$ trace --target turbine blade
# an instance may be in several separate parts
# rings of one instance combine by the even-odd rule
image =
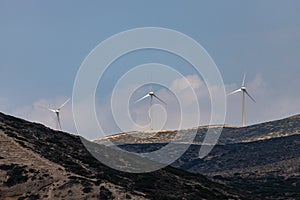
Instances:
[[[150,86],[150,91],[152,91],[152,73],[151,73]]]
[[[253,97],[251,97],[249,93],[245,90],[245,93],[249,96],[252,101],[256,103],[256,102]]]
[[[245,82],[246,74],[245,72],[243,78],[242,86],[245,86]]]
[[[150,96],[151,95],[147,94],[146,95],[139,99],[134,102],[136,103]]]
[[[161,102],[165,104],[167,103],[165,102],[154,94],[153,96],[159,100]]]
[[[45,106],[41,105],[36,105],[39,107],[50,111],[55,112],[55,110],[53,109],[51,109]]]
[[[234,94],[238,92],[239,92],[243,91],[240,89],[238,89],[226,95],[228,96]]]
[[[58,109],[59,109],[63,108],[70,99],[69,97]]]

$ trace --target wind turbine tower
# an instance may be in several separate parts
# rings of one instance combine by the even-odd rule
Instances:
[[[251,97],[251,96],[247,91],[245,85],[245,79],[246,75],[244,72],[244,75],[243,80],[241,88],[238,89],[228,94],[228,96],[239,92],[242,92],[242,127],[246,126],[245,125],[245,93],[254,103],[255,101],[253,97]]]
[[[40,107],[48,110],[55,113],[56,115],[56,129],[58,130],[62,130],[60,119],[60,111],[67,103],[70,99],[70,98],[66,100],[62,105],[57,108],[54,109],[46,107],[47,106],[38,106]]]
[[[136,103],[148,97],[150,97],[150,130],[153,130],[153,117],[152,108],[153,102],[153,98],[155,98],[164,104],[167,104],[155,94],[152,89],[152,85],[151,84],[151,88],[150,90],[146,95],[139,99],[134,103]]]

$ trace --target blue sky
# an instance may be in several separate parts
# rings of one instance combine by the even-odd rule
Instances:
[[[49,118],[41,117],[52,113],[41,111],[36,107],[37,103],[42,103],[54,106],[59,104],[72,95],[73,84],[77,71],[84,59],[92,49],[102,41],[114,34],[133,28],[144,27],[162,27],[177,30],[193,38],[205,48],[218,66],[227,88],[234,89],[240,85],[243,73],[247,71],[247,80],[249,91],[256,98],[257,103],[246,102],[248,107],[247,120],[248,124],[271,120],[298,113],[300,108],[299,103],[300,97],[298,87],[300,83],[298,76],[300,71],[300,1],[294,1],[212,1],[88,1],[27,1],[1,0],[0,8],[0,111],[15,115],[52,126],[53,122]],[[240,124],[240,95],[228,98],[227,117],[225,122],[236,125]],[[65,129],[75,133],[69,105],[65,112]],[[144,56],[138,54],[133,57],[141,63],[151,61],[149,57],[158,53],[144,52]],[[108,95],[114,82],[108,79],[105,83],[109,86],[103,95]],[[121,74],[121,70],[117,66],[110,72],[117,77]],[[166,57],[154,56],[157,62],[163,61]],[[107,132],[117,132],[117,129],[111,128],[107,125]],[[130,59],[122,62],[130,65]],[[174,64],[181,61],[170,61]]]

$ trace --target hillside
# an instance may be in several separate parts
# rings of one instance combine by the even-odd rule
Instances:
[[[173,166],[190,172],[204,174],[215,180],[233,187],[239,188],[246,192],[256,194],[264,199],[284,199],[288,198],[295,199],[300,199],[300,115],[296,115],[288,118],[241,128],[235,127],[225,127],[219,141],[210,154],[203,159],[198,159],[198,153],[207,127],[199,127],[196,138],[185,154],[172,165]],[[114,142],[118,144],[123,148],[135,152],[145,152],[154,151],[164,146],[176,133],[176,131],[164,131],[156,133],[152,138],[139,138],[137,139],[131,136],[138,133],[120,134],[109,137]],[[97,140],[97,142],[104,142],[107,138]],[[179,141],[177,145],[182,145]],[[184,130],[186,131],[188,136],[188,130]]]
[[[247,199],[248,195],[242,194],[231,188],[219,183],[213,182],[201,175],[197,175],[174,168],[168,167],[151,173],[139,174],[131,174],[114,170],[104,165],[92,157],[88,151],[83,146],[79,137],[66,133],[52,130],[42,125],[28,122],[24,120],[9,116],[0,113],[0,199],[109,199]],[[90,144],[97,150],[103,152],[116,151],[102,145],[94,144]],[[120,158],[120,165],[124,164]]]

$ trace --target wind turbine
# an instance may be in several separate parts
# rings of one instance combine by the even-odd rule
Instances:
[[[60,111],[66,104],[70,99],[70,98],[66,100],[62,105],[57,108],[53,109],[51,108],[47,108],[49,107],[39,105],[39,107],[43,108],[55,113],[56,115],[56,129],[62,130],[60,120]]]
[[[155,94],[152,89],[152,85],[151,83],[151,87],[149,92],[144,96],[136,101],[134,102],[136,103],[148,97],[150,97],[150,130],[153,130],[153,120],[152,111],[153,97],[154,97],[158,100],[164,104],[167,104]]]
[[[245,85],[245,80],[246,74],[244,73],[243,81],[242,84],[241,88],[238,89],[228,94],[228,96],[239,92],[242,92],[242,127],[244,127],[245,123],[245,94],[247,94],[250,99],[254,102],[255,102],[254,98],[252,97],[251,96],[247,91]]]

